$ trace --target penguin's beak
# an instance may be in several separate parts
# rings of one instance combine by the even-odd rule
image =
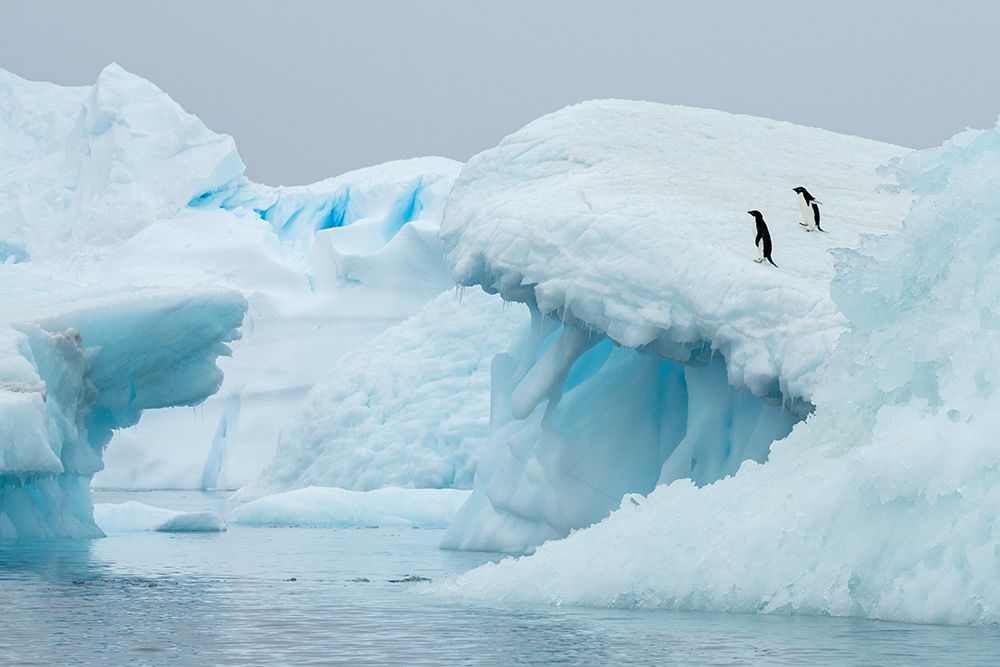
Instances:
[[[752,215],[752,212],[751,211],[747,211],[748,214]]]

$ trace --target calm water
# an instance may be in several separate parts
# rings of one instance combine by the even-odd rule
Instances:
[[[351,530],[269,529],[232,526],[227,533],[214,535],[135,533],[91,541],[0,545],[0,664],[222,664],[477,665],[568,664],[635,665],[706,664],[844,665],[993,664],[1000,662],[1000,629],[921,626],[842,619],[505,606],[451,601],[407,593],[407,584],[389,582],[409,574],[436,579],[474,567],[492,556],[437,550],[440,531],[401,529]],[[204,493],[97,493],[97,502],[138,500],[163,507],[224,510],[224,499]]]

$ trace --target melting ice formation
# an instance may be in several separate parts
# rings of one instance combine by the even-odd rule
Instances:
[[[247,315],[236,355],[220,362],[226,378],[219,392],[196,409],[176,408],[148,413],[139,426],[117,430],[94,483],[110,487],[234,488],[252,481],[272,456],[279,433],[311,386],[327,375],[338,356],[416,311],[423,303],[452,285],[443,261],[437,230],[443,204],[460,164],[439,157],[405,160],[363,169],[306,187],[267,187],[249,182],[231,137],[212,132],[152,84],[113,65],[103,71],[94,86],[75,88],[30,82],[0,71],[0,272],[29,271],[41,283],[99,286],[109,292],[157,286],[193,294],[207,285],[238,290],[248,299]]]
[[[94,87],[67,89],[0,74],[0,537],[96,535],[87,488],[111,433],[137,420],[143,408],[194,404],[215,391],[222,379],[215,362],[243,321],[245,364],[228,365],[226,384],[205,427],[142,420],[147,449],[208,429],[209,455],[173,450],[170,479],[213,486],[252,478],[271,454],[268,429],[319,379],[275,458],[248,496],[312,483],[364,488],[469,484],[472,493],[449,528],[444,544],[534,554],[482,567],[445,586],[465,597],[604,605],[821,613],[935,622],[999,622],[998,300],[1000,130],[964,133],[939,149],[908,155],[906,150],[810,128],[708,111],[620,101],[588,102],[541,118],[470,161],[455,181],[458,164],[434,159],[378,166],[305,188],[266,188],[244,178],[229,137],[211,133],[152,85],[111,66]],[[245,504],[241,521],[330,524],[371,519],[442,523],[468,492],[307,488]],[[342,314],[365,302],[372,320],[354,345],[386,329],[363,354],[337,359],[316,353],[358,326]],[[806,184],[824,200],[830,234],[806,234],[798,226],[792,187]],[[527,305],[498,314],[483,294],[431,299],[449,284],[437,239],[439,225],[454,280]],[[749,207],[763,210],[781,269],[754,264]],[[142,455],[126,441],[118,480],[154,480]],[[899,188],[876,188],[891,173],[874,171],[897,156]],[[401,517],[400,508],[441,513]]]
[[[629,493],[649,493],[657,485],[687,478],[702,486],[737,472],[745,460],[764,462],[772,442],[785,437],[810,410],[819,374],[847,321],[829,295],[834,270],[830,248],[857,245],[859,234],[897,231],[910,196],[882,189],[876,169],[906,149],[781,122],[704,110],[625,101],[601,101],[577,105],[539,119],[468,162],[451,193],[441,229],[455,280],[527,304],[532,314],[531,334],[493,362],[491,433],[477,469],[473,495],[450,528],[443,544],[449,547],[523,552],[604,518]],[[830,234],[803,232],[791,189],[804,182],[824,194]],[[745,210],[760,208],[769,222],[779,269],[752,263],[754,225]]]
[[[6,266],[0,308],[5,320],[0,322],[0,538],[100,536],[91,516],[90,479],[101,467],[101,454],[113,431],[136,423],[144,409],[197,403],[218,389],[223,377],[214,360],[230,352],[225,343],[236,339],[247,303],[237,291],[205,289],[181,292],[149,289],[106,294],[85,292],[67,285],[47,284],[44,277]]]
[[[832,297],[850,324],[811,395],[819,409],[774,448],[766,465],[747,464],[734,476],[701,488],[683,480],[659,487],[646,498],[630,497],[604,522],[538,549],[534,556],[474,570],[450,585],[455,592],[473,597],[553,603],[845,615],[933,623],[1000,623],[1000,450],[997,438],[1000,416],[1000,319],[997,315],[1000,199],[996,185],[1000,170],[1000,128],[962,133],[938,148],[905,156],[896,168],[900,185],[918,195],[899,235],[866,238],[856,251],[838,251]]]
[[[231,137],[213,133],[151,83],[110,65],[91,87],[72,88],[29,82],[0,70],[0,437],[0,537],[95,535],[87,487],[114,432],[118,434],[106,454],[110,469],[97,479],[108,486],[231,487],[252,480],[273,452],[279,426],[337,355],[408,315],[451,284],[442,261],[436,221],[459,164],[439,157],[402,161],[355,172],[311,186],[271,188],[248,182]],[[237,358],[222,361],[226,381],[218,398],[199,408],[157,411],[132,430],[143,408],[196,405],[218,390],[224,376],[215,364],[243,322]]]

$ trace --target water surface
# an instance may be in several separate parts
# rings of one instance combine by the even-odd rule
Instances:
[[[497,556],[438,550],[441,531],[405,529],[322,530],[234,527],[221,534],[131,533],[90,541],[0,543],[0,597],[5,601],[0,621],[0,663],[8,665],[96,664],[449,665],[593,664],[598,665],[829,665],[998,664],[1000,629],[910,625],[849,619],[509,606],[450,600],[407,592],[410,584],[390,582],[410,575],[437,579],[467,570]],[[119,502],[130,499],[176,509],[225,511],[225,499],[218,495],[180,492],[98,493],[96,502]]]

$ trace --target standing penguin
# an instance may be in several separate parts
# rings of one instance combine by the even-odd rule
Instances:
[[[815,229],[826,232],[820,228],[820,215],[819,206],[821,203],[812,196],[806,188],[800,186],[793,189],[797,196],[797,201],[804,221],[800,225],[804,226],[809,233]]]
[[[755,244],[758,248],[761,255],[758,259],[754,260],[756,263],[760,263],[766,258],[773,266],[777,267],[771,257],[772,247],[772,243],[768,228],[759,210],[751,210],[747,213],[753,216],[756,224],[756,235]]]

